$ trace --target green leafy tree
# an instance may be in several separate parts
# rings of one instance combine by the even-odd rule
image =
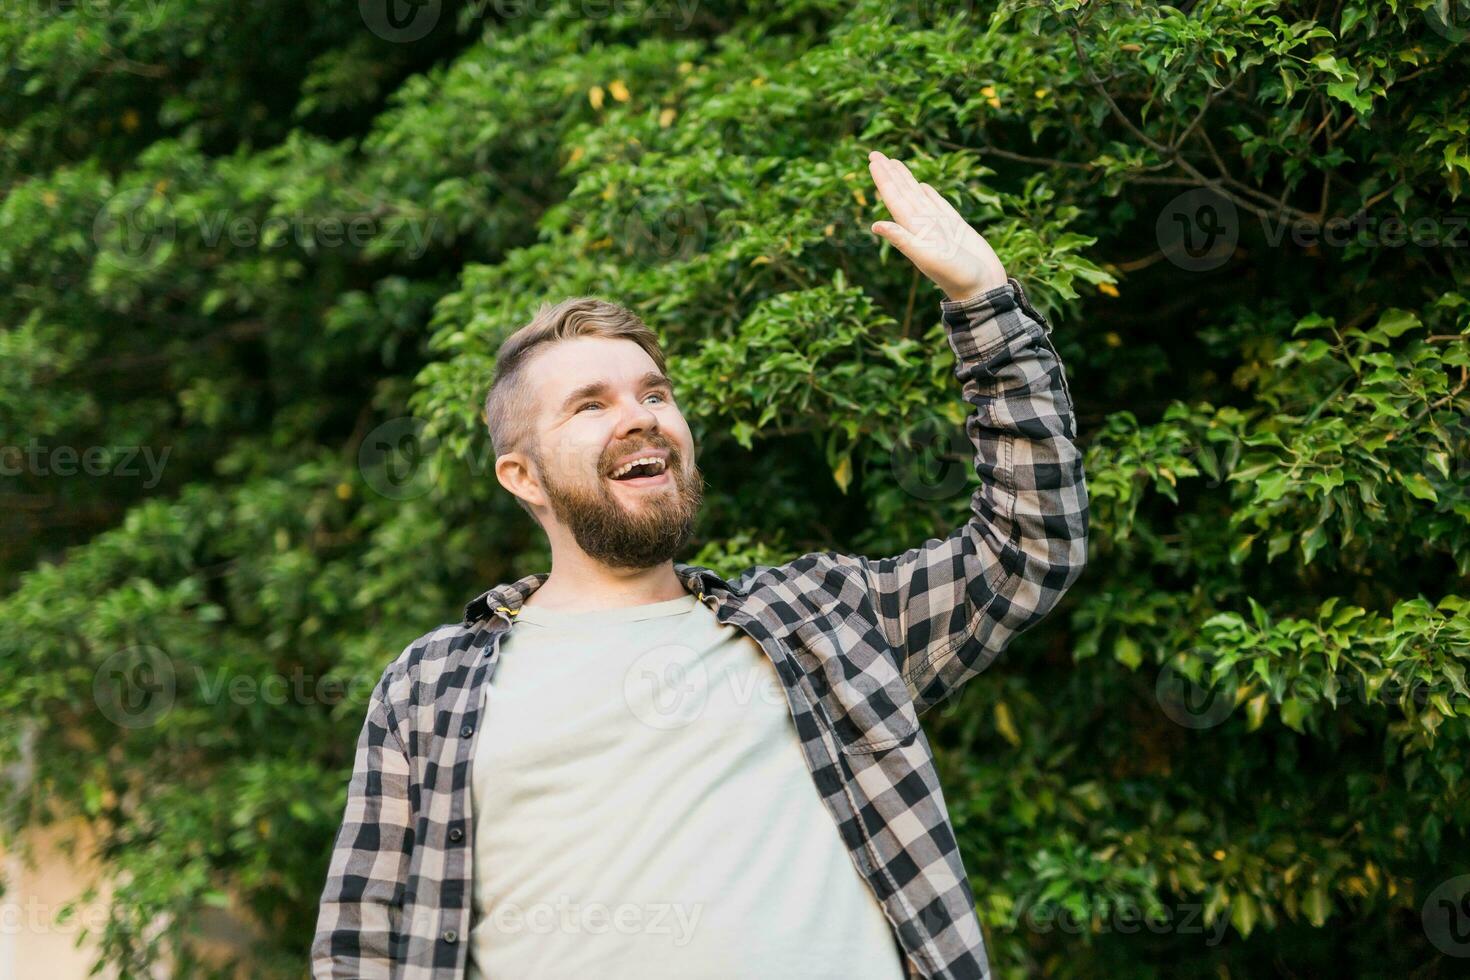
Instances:
[[[692,560],[728,573],[821,548],[890,555],[963,522],[969,495],[958,399],[933,287],[868,229],[884,215],[864,172],[869,148],[903,159],[978,226],[1055,324],[1086,443],[1094,554],[1063,606],[958,697],[926,715],[998,976],[1317,974],[1351,961],[1370,974],[1448,971],[1470,948],[1449,926],[1466,888],[1470,630],[1470,308],[1467,304],[1470,18],[1459,0],[984,2],[784,0],[768,4],[421,4],[403,21],[376,4],[152,0],[2,9],[0,115],[0,581],[0,756],[18,768],[0,800],[10,846],[24,829],[79,815],[94,827],[116,892],[99,939],[103,960],[131,975],[167,955],[182,975],[202,973],[194,940],[206,910],[225,905],[260,926],[240,966],[253,976],[300,976],[367,692],[391,656],[487,585],[546,566],[541,536],[494,480],[480,407],[498,343],[551,297],[598,294],[632,306],[663,336],[711,488]]]

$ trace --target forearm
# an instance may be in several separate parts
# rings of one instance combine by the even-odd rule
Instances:
[[[964,426],[975,451],[975,469],[981,481],[972,498],[970,527],[996,562],[987,576],[999,594],[1013,596],[1028,583],[1045,584],[1059,594],[1077,577],[1086,561],[1087,497],[1081,454],[1076,442],[1075,413],[1065,373],[1042,318],[1031,308],[1019,283],[1013,281],[961,303],[945,299],[941,304],[948,339],[957,359],[955,372],[965,401],[974,407]],[[1038,618],[1045,610],[1028,603]]]
[[[1081,571],[1086,560],[1087,498],[1071,398],[1062,368],[1042,320],[1030,308],[1015,281],[963,302],[942,301],[942,310],[964,398],[973,408],[965,423],[980,484],[971,499],[971,519],[942,539],[933,539],[894,558],[863,562],[864,572],[918,710],[928,710],[982,670],[1020,633],[1050,611]]]

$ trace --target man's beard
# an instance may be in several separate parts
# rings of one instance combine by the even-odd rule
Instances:
[[[667,470],[675,484],[671,494],[666,487],[641,492],[649,497],[633,510],[619,501],[599,462],[598,484],[595,490],[557,482],[544,464],[539,451],[532,454],[554,514],[570,530],[577,543],[588,556],[610,567],[641,568],[654,567],[672,559],[691,537],[702,499],[703,476],[692,459],[685,475],[682,454],[672,444],[655,444],[637,448],[660,448],[668,451]]]

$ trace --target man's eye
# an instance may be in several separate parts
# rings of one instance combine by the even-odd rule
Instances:
[[[666,400],[664,395],[657,393],[652,393],[646,397],[657,398],[661,401]]]
[[[599,403],[593,402],[587,402],[580,406],[577,410],[579,413],[587,408],[592,407],[599,405]]]

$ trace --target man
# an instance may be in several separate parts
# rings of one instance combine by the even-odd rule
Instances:
[[[625,309],[595,300],[574,299],[542,313],[503,345],[487,405],[498,479],[547,531],[553,568],[489,590],[468,603],[463,620],[420,636],[386,670],[372,697],[322,901],[312,960],[316,977],[985,978],[990,972],[975,907],[919,715],[987,667],[1013,637],[1050,611],[1086,562],[1087,498],[1067,382],[1043,322],[987,244],[931,186],[917,182],[904,164],[873,152],[869,170],[894,220],[872,225],[946,294],[940,306],[970,414],[966,424],[981,481],[966,525],[890,559],[813,552],[779,567],[755,566],[728,582],[708,570],[672,560],[694,525],[702,487],[693,444],[652,334]]]

